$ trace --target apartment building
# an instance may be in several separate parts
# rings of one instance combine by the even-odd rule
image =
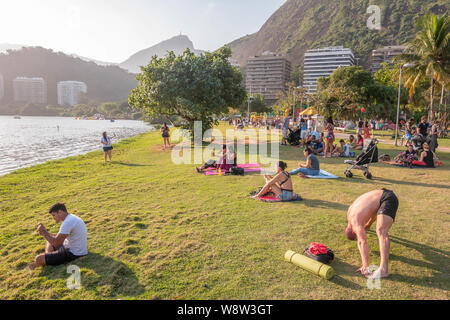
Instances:
[[[263,94],[266,105],[273,105],[278,100],[278,96],[281,91],[287,89],[286,85],[290,80],[290,76],[292,69],[290,61],[283,55],[271,52],[265,52],[260,56],[250,57],[247,62],[246,79],[246,90],[252,94]]]
[[[342,46],[338,46],[334,47],[328,47],[308,50],[304,56],[304,78],[303,85],[307,90],[307,94],[312,94],[317,92],[317,80],[321,77],[328,77],[338,68],[342,66],[351,66],[355,64],[355,57],[351,50]]]
[[[4,96],[5,91],[4,90],[4,79],[2,74],[0,74],[0,100],[2,100]]]
[[[43,78],[39,77],[34,78],[20,77],[16,77],[13,81],[14,101],[17,102],[27,103],[46,104],[47,102],[47,87],[46,82]]]
[[[87,93],[87,86],[84,82],[74,81],[62,81],[57,83],[57,87],[58,105],[67,106],[74,106],[78,104],[79,98],[81,93]]]
[[[403,53],[407,46],[386,46],[381,48],[373,50],[369,58],[370,64],[370,70],[373,76],[380,69],[382,63],[392,64],[394,57],[399,55]]]

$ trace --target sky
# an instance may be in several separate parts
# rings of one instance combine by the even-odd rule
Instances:
[[[196,49],[207,50],[214,50],[238,38],[258,31],[265,22],[286,0],[38,0],[1,0],[0,13],[0,43],[8,43],[32,46],[38,46],[108,62],[120,63],[136,52],[154,45],[181,33],[188,36],[193,42]]]

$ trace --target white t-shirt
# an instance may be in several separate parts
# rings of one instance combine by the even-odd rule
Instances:
[[[104,146],[102,147],[111,147],[111,138],[108,136],[106,141],[103,136],[101,139],[101,142],[103,143],[107,143],[102,145]]]
[[[63,222],[60,227],[59,234],[69,235],[64,241],[63,245],[67,249],[73,254],[77,256],[82,256],[88,254],[87,247],[87,231],[86,226],[82,219],[69,213]]]
[[[343,147],[343,153],[345,157],[349,157],[350,155],[350,149],[348,144],[345,144]]]
[[[312,121],[313,120],[309,119],[307,121],[307,129],[312,129]]]

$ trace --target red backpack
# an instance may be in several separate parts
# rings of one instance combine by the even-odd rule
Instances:
[[[306,256],[322,263],[329,264],[333,262],[334,258],[334,252],[321,243],[310,243],[312,244],[307,247],[306,247],[303,253]]]

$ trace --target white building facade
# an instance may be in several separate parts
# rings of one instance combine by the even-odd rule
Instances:
[[[307,94],[312,94],[317,92],[317,80],[322,77],[328,77],[338,68],[342,66],[351,66],[355,64],[355,59],[354,55],[350,49],[340,46],[335,47],[328,47],[317,49],[308,50],[304,56],[304,80],[303,85],[307,90]]]
[[[62,81],[57,84],[58,105],[69,106],[74,106],[78,104],[80,93],[87,93],[87,86],[84,82],[74,81]]]
[[[27,103],[46,104],[47,102],[47,88],[46,81],[42,78],[36,78],[18,77],[13,80],[14,101],[17,102]]]
[[[0,100],[2,100],[4,96],[5,91],[4,90],[4,79],[2,74],[0,74]]]

